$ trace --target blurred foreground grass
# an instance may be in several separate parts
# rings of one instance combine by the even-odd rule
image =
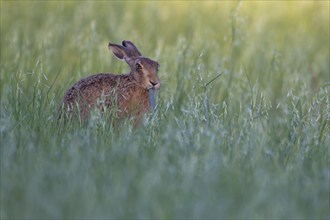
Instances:
[[[263,2],[111,2],[1,1],[1,126],[1,141],[0,218],[219,218],[329,218],[329,168],[330,138],[329,124],[330,114],[329,91],[329,1]],[[158,98],[158,111],[137,130],[133,130],[128,120],[117,133],[108,123],[96,118],[85,127],[56,125],[56,110],[66,89],[80,78],[98,72],[122,73],[128,71],[127,65],[115,59],[107,49],[108,42],[120,43],[124,39],[133,40],[145,55],[159,61],[161,67],[159,75],[163,83]],[[207,83],[221,73],[220,77],[206,87]]]

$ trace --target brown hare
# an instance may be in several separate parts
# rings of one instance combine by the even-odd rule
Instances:
[[[160,80],[157,74],[159,65],[158,62],[142,56],[136,46],[131,41],[123,41],[121,45],[109,43],[108,47],[116,57],[126,62],[130,68],[130,73],[126,74],[120,74],[102,73],[89,76],[80,80],[71,87],[64,95],[62,106],[59,113],[59,119],[64,112],[66,117],[78,117],[84,123],[89,116],[91,109],[96,108],[102,112],[111,112],[111,116],[118,118],[131,117],[135,117],[135,126],[138,124],[142,116],[149,111],[154,102],[153,95],[153,90],[160,89]]]

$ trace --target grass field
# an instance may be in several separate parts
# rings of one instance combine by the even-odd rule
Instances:
[[[1,101],[1,144],[0,219],[117,218],[241,218],[266,219],[271,218],[330,219],[329,175],[330,133],[329,1],[249,1],[189,2],[163,1],[159,2],[103,1],[1,1],[1,79],[0,83]],[[126,120],[118,130],[95,116],[84,126],[78,124],[56,125],[56,111],[66,90],[79,79],[94,73],[106,72],[123,73],[128,72],[127,65],[115,58],[107,48],[109,41],[119,44],[123,40],[132,40],[143,54],[159,62],[162,87],[157,96],[158,109],[137,129],[132,129],[132,120]]]

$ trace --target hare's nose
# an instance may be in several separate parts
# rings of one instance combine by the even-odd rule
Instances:
[[[153,88],[158,89],[160,86],[160,82],[156,82],[150,81],[151,84]]]

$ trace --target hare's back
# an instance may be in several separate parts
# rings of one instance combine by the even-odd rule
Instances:
[[[89,76],[80,80],[71,87],[66,93],[64,97],[64,102],[66,103],[74,101],[79,97],[92,101],[94,99],[100,96],[101,93],[107,92],[113,88],[115,88],[118,84],[120,80],[120,75],[118,75],[107,73],[99,73],[101,74],[97,74]]]
[[[121,75],[117,75],[108,73],[101,73],[93,75],[87,77],[80,80],[75,84],[72,87],[82,92],[86,90],[95,89],[99,90],[103,88],[107,88],[116,86],[118,83],[120,76]]]

